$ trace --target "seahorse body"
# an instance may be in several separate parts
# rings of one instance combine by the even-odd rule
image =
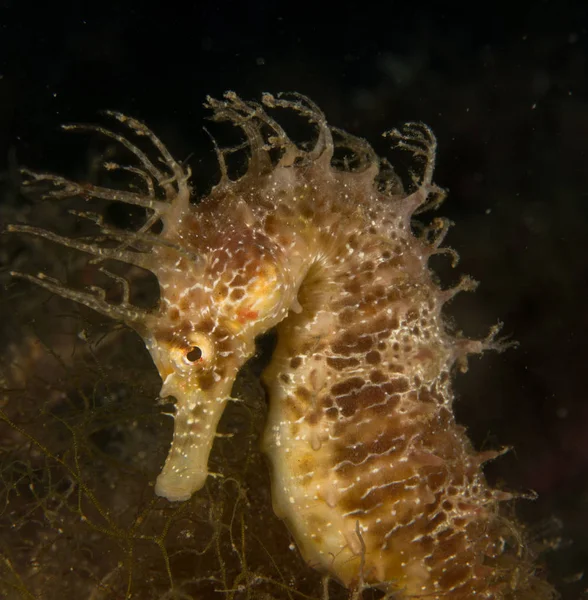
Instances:
[[[253,353],[255,336],[277,326],[278,344],[263,378],[269,391],[270,411],[263,446],[271,462],[275,513],[284,518],[309,564],[334,576],[352,590],[373,584],[398,598],[461,599],[549,598],[551,589],[536,578],[523,550],[516,526],[499,516],[498,503],[511,496],[487,486],[480,466],[499,452],[476,454],[452,413],[451,372],[456,362],[493,344],[453,337],[446,330],[441,312],[445,302],[461,289],[472,288],[467,278],[454,290],[442,291],[435,283],[426,261],[438,250],[448,224],[439,219],[418,238],[411,231],[411,216],[442,192],[431,183],[436,147],[431,131],[418,123],[390,133],[395,142],[424,160],[423,175],[412,194],[404,194],[390,169],[385,169],[366,142],[329,127],[319,109],[304,97],[286,99],[263,96],[265,106],[294,109],[316,125],[319,137],[311,151],[298,148],[259,103],[246,103],[230,92],[223,101],[208,99],[215,120],[227,120],[244,129],[250,152],[248,172],[235,182],[229,179],[224,159],[229,150],[217,150],[222,172],[221,182],[198,205],[190,205],[187,174],[143,124],[116,114],[138,136],[147,136],[168,165],[164,171],[128,140],[101,128],[94,128],[122,142],[139,159],[145,194],[78,185],[52,175],[28,175],[55,184],[54,196],[82,195],[137,204],[154,212],[141,231],[131,234],[112,229],[94,216],[102,232],[120,245],[86,244],[27,226],[10,226],[10,230],[36,234],[99,257],[136,264],[155,273],[160,285],[160,306],[149,313],[131,305],[126,287],[120,305],[108,304],[103,297],[71,289],[45,276],[18,275],[132,325],[143,337],[163,380],[162,396],[173,395],[177,400],[173,441],[155,492],[171,500],[185,500],[204,485],[214,433],[238,370]],[[332,159],[336,147],[351,153],[353,161],[338,164]],[[149,231],[158,219],[164,224],[160,234]],[[270,150],[279,151],[277,165],[270,158]]]

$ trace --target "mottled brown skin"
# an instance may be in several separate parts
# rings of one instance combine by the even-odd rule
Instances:
[[[146,127],[121,115],[114,115],[138,135],[148,137],[163,158],[168,170],[164,172],[124,138],[98,128],[130,149],[139,161],[147,193],[142,195],[73,184],[54,176],[29,175],[56,184],[55,196],[78,194],[141,205],[154,213],[144,228],[127,238],[97,221],[102,231],[123,245],[113,248],[76,242],[30,227],[12,225],[11,230],[36,234],[100,257],[136,264],[152,271],[160,281],[160,306],[153,312],[139,311],[125,298],[117,307],[96,296],[68,288],[46,276],[17,275],[130,324],[142,335],[164,382],[161,395],[176,397],[174,436],[168,459],[157,481],[155,492],[172,500],[186,500],[204,484],[214,434],[238,370],[253,353],[255,336],[277,326],[278,345],[263,376],[271,400],[263,447],[272,464],[274,510],[287,522],[307,562],[356,591],[373,584],[397,599],[551,599],[552,589],[535,577],[517,526],[500,516],[499,503],[511,495],[488,488],[480,466],[499,452],[476,453],[452,413],[451,373],[457,363],[496,344],[456,338],[447,332],[441,312],[444,304],[459,290],[472,288],[467,278],[455,290],[440,291],[426,263],[438,251],[448,224],[439,219],[418,238],[411,231],[411,217],[442,193],[432,182],[436,145],[431,132],[424,125],[410,124],[390,137],[424,163],[423,176],[414,179],[414,192],[406,195],[390,169],[385,169],[366,142],[330,128],[318,108],[301,96],[289,101],[265,95],[264,105],[295,110],[317,126],[318,138],[312,150],[299,149],[262,107],[228,93],[224,101],[209,100],[215,120],[231,122],[244,130],[250,150],[249,169],[238,181],[229,179],[223,158],[229,150],[218,150],[222,180],[198,205],[189,205],[188,176]],[[336,145],[352,154],[354,167],[332,162]],[[157,237],[148,230],[158,218],[164,228]],[[270,160],[268,147],[280,152],[277,165]]]

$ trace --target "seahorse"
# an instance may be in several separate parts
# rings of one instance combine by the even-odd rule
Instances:
[[[271,464],[273,509],[286,522],[306,562],[356,593],[373,586],[398,599],[538,599],[554,597],[551,587],[536,575],[517,524],[503,517],[498,505],[512,495],[488,486],[481,467],[501,451],[476,452],[453,414],[452,374],[470,355],[500,346],[493,331],[486,340],[472,340],[451,334],[441,310],[456,293],[476,287],[468,277],[452,289],[441,289],[427,263],[432,255],[451,251],[441,246],[450,223],[440,217],[416,234],[412,216],[439,204],[445,192],[432,182],[437,146],[433,132],[422,123],[409,123],[386,134],[396,146],[409,152],[419,166],[407,191],[387,160],[380,159],[366,141],[329,125],[320,109],[304,95],[263,95],[261,103],[245,101],[229,91],[222,100],[207,98],[213,120],[229,122],[242,130],[249,157],[246,174],[232,180],[226,157],[236,149],[215,147],[221,178],[205,198],[191,204],[190,171],[175,160],[160,140],[142,122],[118,113],[108,113],[126,129],[125,136],[101,126],[75,125],[68,129],[95,131],[123,145],[138,161],[134,167],[105,163],[107,170],[124,169],[136,184],[127,191],[73,182],[57,175],[24,171],[27,185],[50,184],[49,196],[102,199],[142,207],[149,216],[136,232],[109,226],[98,213],[79,213],[97,223],[101,240],[94,242],[72,239],[29,225],[9,225],[7,231],[35,235],[93,256],[93,262],[117,261],[152,271],[159,283],[160,297],[155,309],[141,309],[131,302],[128,281],[100,267],[121,286],[121,302],[108,302],[103,289],[77,290],[45,274],[11,273],[128,325],[141,336],[162,379],[161,397],[175,397],[174,430],[170,451],[155,485],[155,493],[173,502],[187,500],[204,485],[216,430],[238,372],[255,351],[255,337],[275,329],[278,341],[263,378],[271,402],[262,446]],[[268,108],[292,110],[315,127],[317,139],[303,147],[293,142]],[[141,138],[151,150],[139,147]]]

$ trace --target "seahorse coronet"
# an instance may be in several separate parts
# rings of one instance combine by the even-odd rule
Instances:
[[[151,311],[133,306],[124,280],[122,302],[112,305],[101,292],[73,289],[46,275],[13,274],[129,325],[142,336],[163,382],[161,395],[175,397],[174,432],[170,450],[154,492],[172,501],[187,500],[204,485],[216,430],[238,372],[255,351],[255,337],[275,328],[279,340],[263,376],[271,404],[262,444],[272,469],[272,496],[275,512],[287,523],[307,564],[332,575],[351,590],[373,585],[398,598],[467,599],[552,598],[551,588],[536,576],[516,524],[502,517],[498,505],[511,495],[489,488],[480,467],[502,452],[476,453],[452,412],[451,374],[467,355],[498,347],[493,335],[482,341],[456,337],[448,332],[442,313],[443,305],[459,291],[474,289],[473,280],[465,278],[452,290],[440,290],[427,263],[432,254],[449,250],[440,247],[451,222],[438,218],[418,236],[410,225],[414,214],[438,205],[446,193],[432,182],[437,144],[433,131],[422,123],[409,123],[385,134],[399,147],[413,154],[418,167],[408,193],[388,162],[378,157],[368,142],[329,125],[322,111],[304,95],[262,95],[261,103],[244,101],[231,91],[221,100],[206,99],[214,121],[228,121],[242,130],[246,141],[236,149],[215,147],[222,177],[207,196],[191,204],[190,170],[175,161],[160,140],[143,123],[119,113],[109,113],[127,132],[120,134],[99,126],[77,125],[68,129],[96,131],[120,143],[136,157],[136,166],[107,163],[107,170],[124,169],[143,189],[116,190],[24,170],[28,185],[49,184],[51,198],[78,196],[132,204],[150,211],[146,223],[134,234],[106,226],[99,217],[78,213],[94,221],[104,237],[118,244],[85,243],[30,226],[12,225],[8,231],[36,235],[91,255],[98,261],[114,260],[147,269],[156,276],[160,290],[159,304]],[[316,140],[307,148],[294,143],[268,110],[293,110],[316,127]],[[225,158],[242,147],[248,150],[248,170],[232,180]],[[342,161],[333,158],[338,148],[351,155]],[[161,222],[161,232],[154,233],[154,223]]]

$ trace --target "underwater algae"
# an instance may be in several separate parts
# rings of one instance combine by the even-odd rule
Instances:
[[[99,212],[76,212],[95,226],[94,239],[66,236],[28,224],[7,225],[7,232],[28,234],[94,257],[87,263],[119,286],[114,298],[101,286],[74,287],[44,273],[11,273],[109,317],[140,334],[163,383],[161,398],[174,397],[172,443],[153,492],[149,487],[149,467],[142,464],[140,481],[125,482],[139,501],[105,509],[113,500],[103,488],[100,498],[86,478],[81,464],[105,449],[87,433],[115,426],[112,404],[94,400],[78,388],[76,416],[48,410],[42,416],[57,423],[68,441],[58,453],[34,437],[14,416],[9,393],[2,415],[14,438],[12,454],[29,452],[16,474],[8,464],[7,508],[21,492],[18,484],[38,476],[44,493],[34,507],[38,512],[68,510],[105,542],[101,555],[123,555],[114,568],[94,575],[84,593],[91,598],[120,597],[122,586],[127,597],[256,597],[523,598],[553,598],[552,589],[537,576],[521,530],[499,507],[513,495],[487,486],[481,465],[502,452],[476,453],[452,413],[451,375],[473,354],[502,347],[493,330],[485,341],[471,340],[449,333],[441,308],[458,292],[475,287],[468,277],[453,289],[441,290],[427,264],[430,256],[451,250],[440,247],[450,223],[440,217],[414,235],[412,217],[441,203],[445,193],[432,182],[437,140],[424,124],[410,123],[387,134],[393,144],[412,154],[416,168],[406,189],[388,162],[377,157],[368,142],[328,125],[322,112],[304,96],[264,96],[260,105],[227,93],[224,100],[207,100],[215,121],[228,121],[241,129],[246,139],[239,148],[216,148],[222,178],[206,197],[191,204],[190,174],[144,124],[116,112],[109,115],[126,131],[123,135],[95,125],[68,128],[96,131],[122,145],[135,158],[132,167],[105,162],[106,171],[124,170],[134,185],[124,189],[77,183],[55,175],[24,171],[26,186],[48,186],[47,197],[96,199],[139,207],[147,212],[143,225],[131,231],[108,224]],[[148,447],[163,416],[133,388],[115,410],[124,424],[120,450],[127,437],[144,436]],[[155,308],[143,308],[133,303],[132,277],[103,268],[106,261],[152,272],[157,280],[160,298]],[[296,145],[268,111],[277,108],[293,111],[316,127],[313,145]],[[278,339],[261,377],[269,398],[268,416],[249,360],[259,352],[255,340],[271,331]],[[226,158],[244,146],[248,152],[247,172],[232,180]],[[268,512],[269,487],[256,438],[263,427],[262,448],[271,465],[271,503],[289,531]],[[5,567],[12,590],[30,591],[25,577],[5,555]],[[134,407],[149,426],[148,433],[128,429]],[[159,574],[159,582],[137,581],[137,569]],[[241,439],[230,419],[248,423],[249,433]],[[219,437],[218,425],[228,404],[227,428]],[[79,354],[95,359],[98,350],[89,344]],[[277,522],[268,536],[267,519]],[[47,466],[33,468],[33,458]]]

